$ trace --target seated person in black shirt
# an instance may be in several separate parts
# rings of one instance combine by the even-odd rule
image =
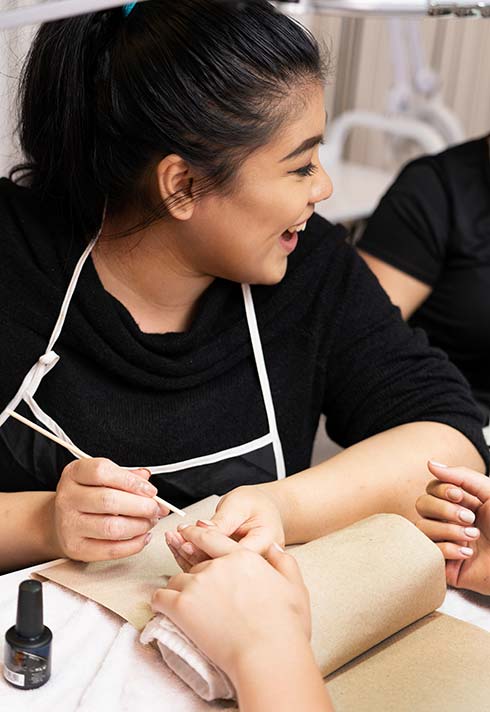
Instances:
[[[490,168],[488,136],[447,149],[439,155],[422,157],[408,164],[380,202],[358,244],[359,252],[376,275],[394,304],[400,307],[403,316],[411,325],[424,328],[432,345],[442,348],[470,383],[474,395],[481,407],[486,425],[490,408],[490,303],[488,296],[490,288]]]
[[[21,86],[21,141],[26,162],[16,182],[0,180],[0,565],[5,570],[60,556],[89,561],[136,555],[148,542],[157,516],[167,513],[152,498],[157,494],[179,507],[213,494],[224,495],[214,521],[222,530],[262,553],[273,543],[302,543],[377,512],[394,512],[415,520],[415,501],[426,486],[428,457],[484,470],[488,462],[479,411],[462,376],[441,351],[429,347],[425,334],[406,325],[360,257],[345,241],[344,231],[313,214],[315,203],[329,196],[332,186],[317,157],[325,126],[324,90],[319,49],[311,35],[264,0],[240,4],[207,0],[151,0],[137,4],[127,17],[120,7],[42,25],[32,45]],[[346,449],[331,460],[310,468],[312,446],[321,413],[326,415],[330,437]],[[11,410],[35,420],[62,439],[63,448],[12,418]],[[73,447],[92,457],[73,460]]]

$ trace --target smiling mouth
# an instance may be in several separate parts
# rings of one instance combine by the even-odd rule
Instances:
[[[286,229],[281,235],[281,239],[286,241],[290,241],[293,237],[297,236],[297,233],[304,231],[306,227],[307,221],[306,221],[301,224],[297,226],[293,226]]]

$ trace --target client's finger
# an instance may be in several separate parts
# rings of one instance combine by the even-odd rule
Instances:
[[[232,552],[239,548],[239,544],[225,535],[216,527],[204,527],[188,525],[179,528],[179,532],[184,539],[209,556],[213,558],[223,556]]]
[[[457,503],[464,507],[471,509],[472,511],[476,511],[482,503],[480,499],[468,493],[461,488],[449,483],[442,482],[438,480],[433,480],[426,486],[426,493],[435,497],[445,500]]]
[[[179,596],[179,592],[171,589],[166,589],[160,588],[155,591],[152,597],[151,605],[153,610],[164,614],[171,618],[173,617],[173,612],[176,606]]]
[[[469,509],[462,507],[457,504],[451,503],[437,498],[430,495],[423,495],[416,501],[416,507],[417,511],[422,517],[456,524],[471,525],[475,522],[475,514]]]
[[[280,573],[291,582],[294,583],[304,585],[302,575],[298,563],[294,557],[286,552],[278,544],[274,543],[269,548],[266,553],[266,557],[269,563]]]
[[[446,560],[462,560],[471,558],[473,555],[473,549],[467,546],[462,546],[449,542],[442,542],[437,544],[443,555]]]
[[[178,573],[170,578],[167,584],[167,588],[176,591],[183,591],[185,587],[191,583],[192,579],[192,575],[188,573]]]
[[[452,542],[464,546],[464,542],[468,540],[475,540],[479,538],[480,532],[478,528],[470,526],[466,527],[459,525],[427,519],[422,519],[415,523],[421,531],[434,542]]]
[[[440,464],[433,461],[428,461],[428,468],[432,474],[436,476],[441,481],[462,487],[467,492],[479,498],[483,502],[490,498],[490,482],[489,478],[482,474],[465,467],[445,467]]]

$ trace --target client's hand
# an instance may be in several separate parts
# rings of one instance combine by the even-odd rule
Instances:
[[[490,595],[490,479],[482,474],[464,467],[445,467],[429,461],[428,466],[430,471],[437,479],[430,482],[426,489],[426,494],[420,497],[415,505],[422,518],[416,525],[438,545],[446,560],[446,576],[448,584],[455,587],[468,589]]]
[[[283,527],[280,512],[273,498],[267,494],[258,486],[242,486],[230,492],[220,500],[215,514],[210,522],[204,522],[205,525],[212,523],[224,534],[239,542],[247,549],[263,554],[267,551],[273,542],[283,545],[285,540]],[[182,535],[180,526],[179,531],[166,534],[166,541],[180,566],[184,571],[209,558],[209,554],[199,549],[194,542],[186,541]]]
[[[215,527],[187,526],[181,531],[185,539],[213,559],[198,564],[187,573],[181,573],[171,578],[166,589],[160,589],[155,592],[152,603],[154,610],[164,613],[180,627],[232,680],[244,657],[261,656],[266,667],[268,655],[280,653],[285,650],[309,648],[310,624],[309,598],[295,559],[273,543],[266,553],[267,560],[257,553],[248,550],[223,534]]]

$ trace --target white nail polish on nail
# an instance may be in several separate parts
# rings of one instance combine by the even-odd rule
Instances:
[[[471,548],[467,547],[461,547],[460,550],[461,553],[466,556],[470,556],[473,554],[473,550]]]
[[[474,538],[478,536],[479,532],[478,528],[474,527],[466,527],[464,530],[467,536]]]
[[[430,464],[441,468],[448,468],[448,465],[433,460],[429,460]]]
[[[177,527],[178,531],[182,530],[192,525],[188,524],[182,524]]]
[[[460,520],[466,523],[471,524],[475,521],[475,516],[473,512],[466,510],[460,510],[458,514]]]
[[[281,547],[278,543],[274,542],[273,545],[276,549],[282,552],[284,552],[285,551],[283,547]]]

